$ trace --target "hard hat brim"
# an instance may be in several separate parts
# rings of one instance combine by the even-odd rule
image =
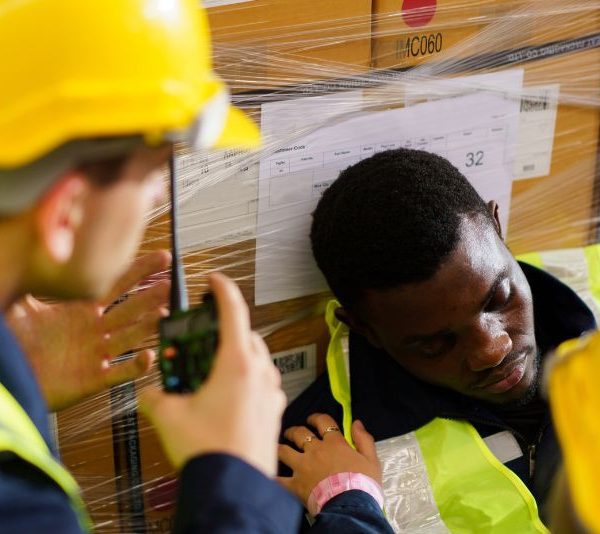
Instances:
[[[255,122],[243,112],[233,106],[230,106],[225,120],[225,124],[221,133],[212,147],[219,149],[233,148],[250,149],[255,149],[261,147],[261,134],[259,129]]]

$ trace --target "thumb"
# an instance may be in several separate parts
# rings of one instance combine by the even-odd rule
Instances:
[[[355,420],[352,425],[352,438],[356,447],[356,450],[371,462],[378,463],[378,457],[377,457],[374,439],[372,435],[368,433],[364,426],[360,420]]]
[[[142,390],[138,395],[138,405],[139,411],[147,417],[153,425],[160,422],[162,418],[160,414],[169,411],[168,405],[172,403],[175,399],[170,395],[158,387],[150,386]]]

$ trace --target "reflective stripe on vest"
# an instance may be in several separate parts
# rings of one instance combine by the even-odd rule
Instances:
[[[36,467],[54,481],[66,494],[69,498],[72,506],[77,515],[82,530],[87,531],[91,530],[91,522],[84,506],[77,483],[64,467],[54,458],[43,438],[27,414],[5,387],[0,383],[0,450],[12,452],[26,462]]]
[[[479,533],[483,534],[544,533],[549,532],[539,519],[535,500],[520,478],[497,459],[472,425],[463,421],[437,418],[413,432],[378,442],[377,449],[383,469],[383,483],[386,500],[386,515],[395,531],[414,534],[427,533]],[[326,318],[332,336],[327,353],[327,365],[333,397],[342,405],[344,434],[348,442],[352,418],[349,373],[342,339],[347,330],[337,319],[334,313],[339,304],[336,300],[327,305]]]

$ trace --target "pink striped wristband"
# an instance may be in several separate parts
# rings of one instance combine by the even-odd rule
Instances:
[[[361,490],[371,495],[382,509],[384,504],[384,496],[381,486],[374,480],[370,477],[361,473],[343,472],[329,476],[318,483],[313,489],[308,500],[307,507],[310,514],[314,517],[318,514],[326,503],[334,497],[346,491],[353,490]]]

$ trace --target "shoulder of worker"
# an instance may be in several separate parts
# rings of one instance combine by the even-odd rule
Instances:
[[[186,533],[205,532],[216,534],[227,532],[277,534],[284,532],[294,533],[299,529],[302,511],[302,506],[298,500],[279,484],[240,459],[227,454],[205,454],[192,459],[184,467],[180,475],[178,502],[174,532],[178,534]]]

